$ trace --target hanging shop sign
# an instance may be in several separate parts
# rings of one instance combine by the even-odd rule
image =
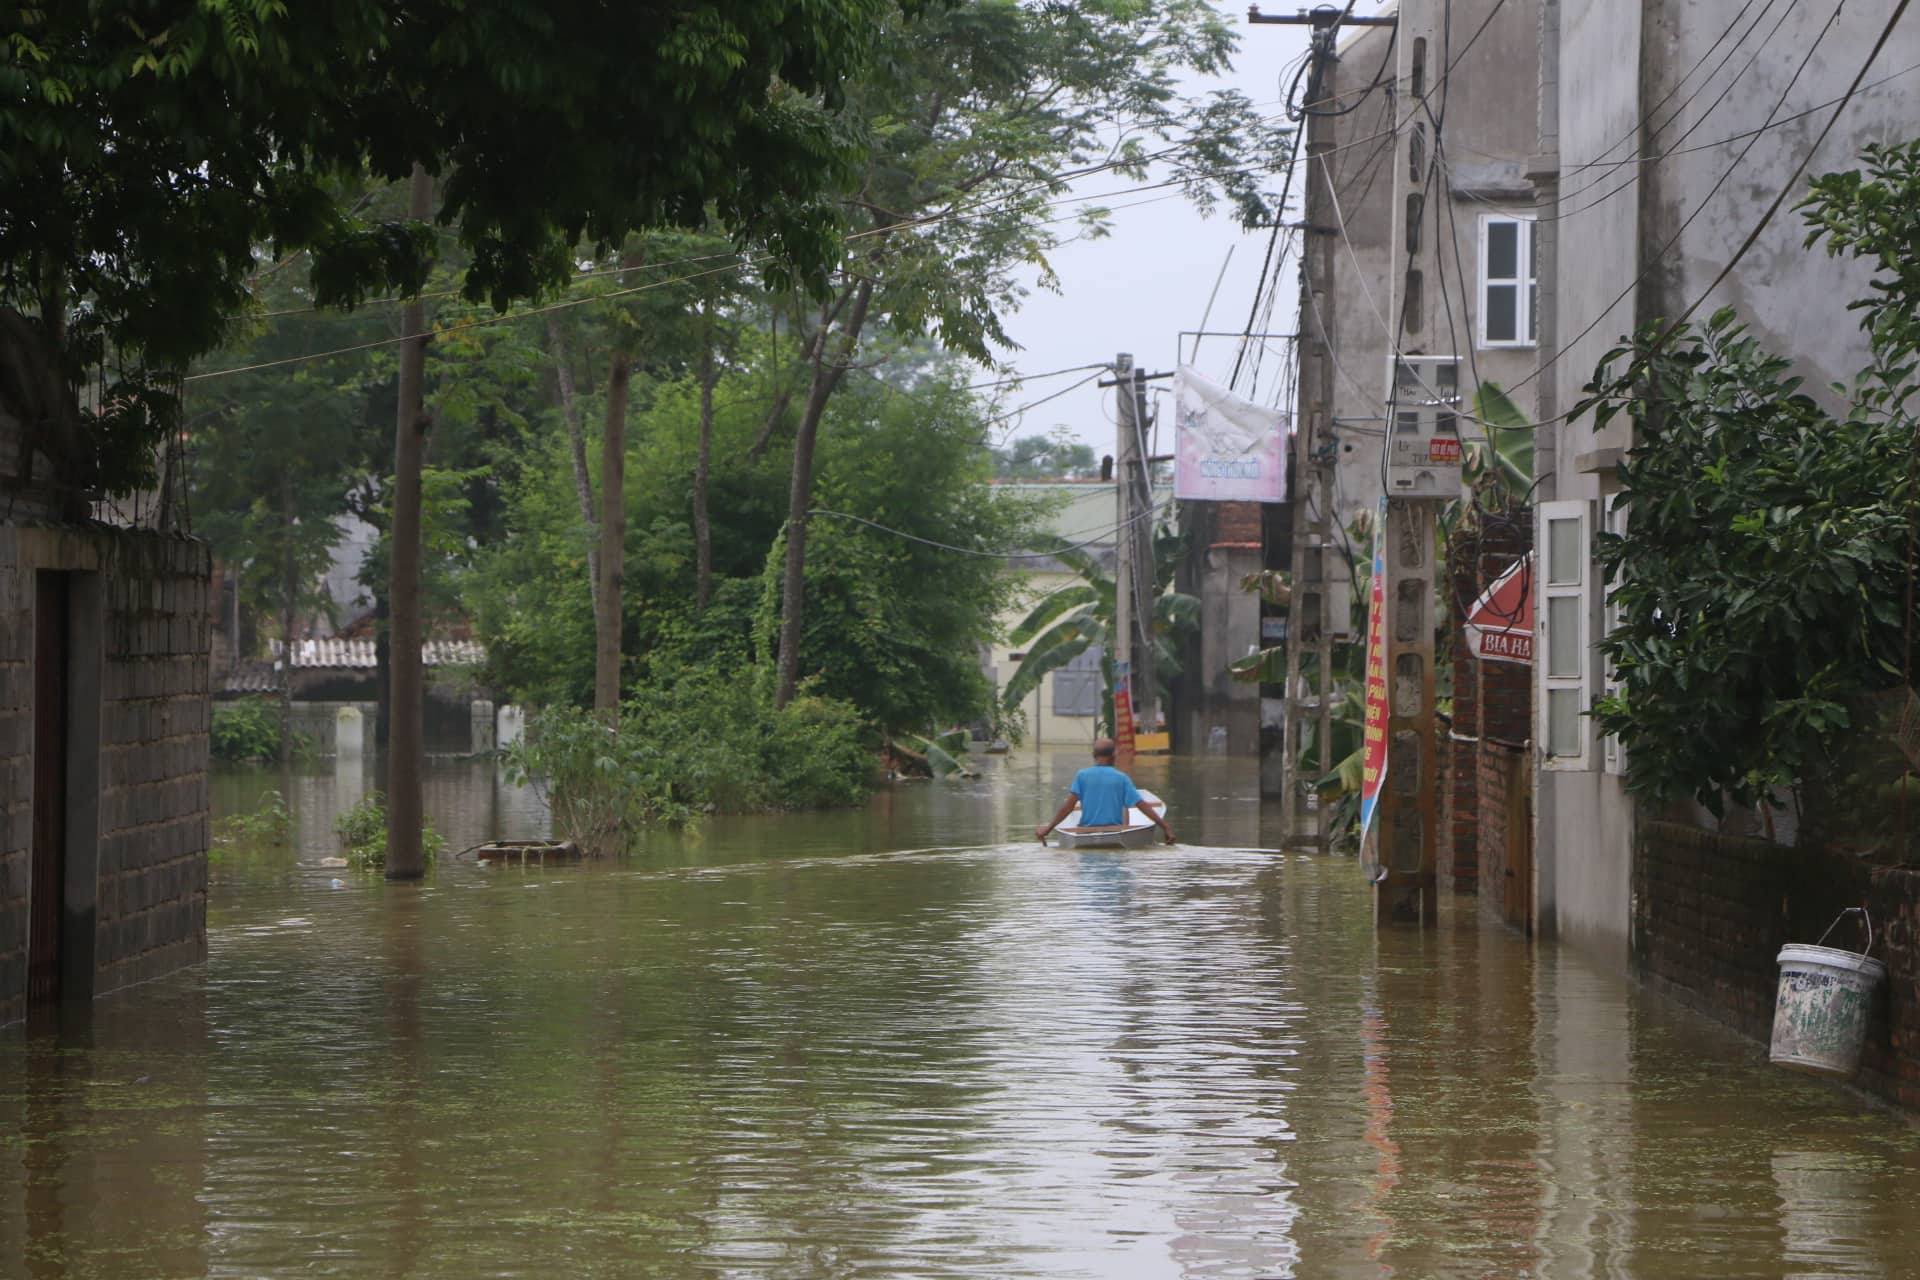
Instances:
[[[1533,554],[1529,552],[1493,581],[1475,600],[1467,612],[1464,627],[1471,652],[1480,660],[1530,664],[1533,660],[1534,618],[1533,587]]]
[[[1175,384],[1175,498],[1188,500],[1280,502],[1285,500],[1285,445],[1288,415],[1282,411],[1253,404],[1183,365],[1178,371]]]

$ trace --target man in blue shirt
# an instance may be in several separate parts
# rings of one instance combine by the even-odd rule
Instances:
[[[1175,836],[1153,802],[1144,799],[1128,775],[1114,767],[1116,745],[1111,739],[1095,740],[1092,750],[1094,765],[1079,771],[1072,782],[1069,795],[1051,821],[1035,829],[1038,838],[1043,844],[1050,833],[1078,807],[1082,816],[1080,829],[1125,826],[1128,808],[1137,807],[1162,830],[1166,844],[1175,844]]]

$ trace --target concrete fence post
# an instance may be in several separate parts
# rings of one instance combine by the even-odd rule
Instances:
[[[505,749],[513,746],[523,739],[525,728],[525,710],[518,705],[508,704],[500,707],[497,716],[497,734],[496,743],[499,748]]]

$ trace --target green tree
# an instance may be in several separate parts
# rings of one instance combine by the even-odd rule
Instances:
[[[572,0],[529,6],[509,0],[203,0],[102,0],[84,5],[13,6],[0,17],[0,161],[9,197],[0,213],[0,408],[80,486],[127,492],[151,478],[151,444],[178,422],[177,379],[246,305],[258,244],[311,252],[310,277],[321,304],[352,304],[387,289],[418,293],[431,260],[428,178],[440,174],[436,220],[453,229],[470,260],[461,290],[498,308],[566,282],[576,245],[617,246],[635,229],[719,220],[806,269],[831,257],[833,214],[815,196],[845,157],[827,108],[869,47],[879,0],[755,0],[746,4],[618,5]],[[423,314],[409,308],[396,437],[394,614],[412,624],[423,407]],[[408,691],[389,766],[394,838],[389,876],[420,875],[418,709]],[[366,174],[389,183],[411,174],[410,225],[368,222],[333,198],[334,182]],[[78,392],[90,369],[121,369],[93,414],[81,415]]]
[[[1282,153],[1278,136],[1237,93],[1183,100],[1174,83],[1182,72],[1223,70],[1235,38],[1223,18],[1203,0],[1099,0],[1073,5],[1031,5],[1009,0],[962,0],[888,17],[883,36],[889,56],[848,96],[849,113],[863,128],[867,154],[858,179],[841,194],[849,233],[834,290],[805,319],[800,345],[781,599],[778,698],[792,697],[804,664],[804,602],[815,448],[825,408],[862,352],[867,326],[884,324],[897,335],[931,334],[949,351],[986,361],[1010,346],[1000,318],[1020,301],[1022,273],[1038,263],[1044,287],[1054,287],[1046,259],[1067,233],[1051,206],[1076,173],[1106,166],[1121,177],[1142,178],[1156,160],[1204,208],[1223,198],[1249,223],[1271,212],[1260,188],[1262,166]],[[787,424],[784,400],[768,418],[766,439]],[[1103,211],[1090,208],[1079,217],[1083,229],[1103,226]]]
[[[1018,437],[1007,446],[993,449],[996,477],[1007,480],[1088,479],[1098,475],[1099,462],[1091,446],[1074,440],[1061,429],[1048,435]]]
[[[980,442],[985,411],[950,370],[907,387],[863,377],[832,405],[820,457],[820,504],[846,518],[823,517],[822,552],[809,566],[809,587],[821,601],[805,638],[819,693],[855,705],[870,723],[892,734],[981,717],[992,707],[977,656],[1015,582],[997,556],[956,554],[928,541],[989,551],[1030,542],[1037,505],[990,492],[990,458]],[[625,550],[631,588],[623,599],[624,683],[630,691],[674,682],[690,669],[719,669],[745,680],[766,668],[762,636],[774,625],[766,590],[770,546],[776,558],[788,480],[780,463],[748,452],[762,422],[770,338],[750,325],[711,394],[710,469],[712,590],[704,608],[698,597],[700,561],[691,479],[700,469],[705,411],[700,370],[636,381]],[[591,608],[579,566],[582,555],[564,445],[556,437],[511,504],[513,527],[482,556],[469,597],[501,683],[536,704],[591,703]]]

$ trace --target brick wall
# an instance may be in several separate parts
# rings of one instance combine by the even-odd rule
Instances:
[[[34,573],[42,569],[72,572],[89,583],[74,612],[72,663],[97,652],[97,767],[91,776],[69,776],[69,789],[89,805],[98,856],[92,907],[93,994],[102,994],[204,959],[208,832],[209,555],[204,544],[182,537],[98,527],[40,528],[0,525],[0,778],[5,818],[0,835],[0,1024],[24,1012],[32,826]],[[91,714],[76,682],[75,725]]]
[[[1489,883],[1503,894],[1510,753],[1523,750],[1532,733],[1532,667],[1508,662],[1482,662],[1473,656],[1463,633],[1456,630],[1453,648],[1454,726],[1445,751],[1452,773],[1445,814],[1439,867],[1442,882],[1458,892],[1476,892]],[[1480,594],[1532,547],[1531,514],[1524,509],[1510,515],[1481,515],[1478,526],[1461,534],[1450,543],[1446,574],[1455,620],[1462,618]],[[1491,798],[1483,793],[1490,770],[1499,775],[1498,796]],[[1488,866],[1489,849],[1499,845],[1500,866]]]
[[[1920,1103],[1920,871],[1871,867],[1856,859],[1705,831],[1674,821],[1642,821],[1637,835],[1633,873],[1634,903],[1633,950],[1637,969],[1648,982],[1758,1039],[1769,1038],[1778,976],[1776,956],[1786,942],[1814,943],[1844,907],[1866,905],[1876,929],[1875,957],[1887,962],[1890,974],[1870,1028],[1859,1085],[1910,1108]],[[1840,925],[1829,945],[1858,948],[1860,937],[1851,922]]]
[[[1511,824],[1515,818],[1530,814],[1532,768],[1528,753],[1485,738],[1479,745],[1476,762],[1480,810],[1478,849],[1481,870],[1480,895],[1481,911],[1521,930],[1529,927],[1532,893],[1530,863],[1514,859],[1515,844],[1524,845],[1530,838],[1530,831],[1513,831]]]

